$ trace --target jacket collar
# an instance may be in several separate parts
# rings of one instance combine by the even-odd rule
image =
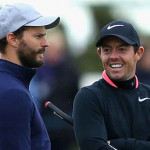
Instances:
[[[118,88],[117,84],[116,86],[114,82],[113,84],[113,81],[107,76],[106,71],[105,69],[102,74],[102,77],[107,83],[116,88]],[[135,78],[136,82],[135,88],[138,88],[139,83],[138,80],[137,76],[135,74]]]
[[[31,80],[35,74],[36,73],[36,69],[26,68],[24,67],[13,63],[2,59],[0,59],[0,72],[5,72],[10,74],[14,76],[20,80],[26,85],[29,86],[29,84]]]

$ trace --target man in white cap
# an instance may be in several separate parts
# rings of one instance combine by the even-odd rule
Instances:
[[[15,3],[17,4],[5,5],[0,11],[0,50],[1,54],[0,67],[0,128],[0,149],[5,150],[50,150],[51,148],[49,137],[42,119],[37,109],[32,100],[29,90],[29,84],[36,71],[36,69],[44,64],[44,59],[43,54],[48,44],[45,37],[46,35],[46,30],[55,27],[59,23],[60,17],[44,17],[31,6],[26,4]]]

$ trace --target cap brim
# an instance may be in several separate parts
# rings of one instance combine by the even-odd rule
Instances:
[[[96,42],[96,47],[97,47],[101,46],[103,39],[107,37],[108,36],[115,36],[121,39],[125,42],[129,44],[130,45],[138,44],[136,42],[132,41],[129,39],[121,35],[111,34],[107,35],[106,35],[100,38],[102,39],[98,40],[97,44]]]
[[[45,26],[46,29],[49,29],[54,27],[57,26],[60,21],[60,17],[40,17],[31,22],[25,25],[26,26]]]

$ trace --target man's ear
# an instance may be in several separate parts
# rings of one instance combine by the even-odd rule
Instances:
[[[97,48],[97,52],[100,58],[101,58],[101,48]]]
[[[142,46],[141,45],[138,49],[138,51],[136,53],[136,59],[137,61],[140,60],[143,55],[144,51],[144,47]]]
[[[10,45],[13,47],[17,48],[19,44],[19,41],[14,34],[15,33],[8,33],[6,37],[7,41],[9,44]]]

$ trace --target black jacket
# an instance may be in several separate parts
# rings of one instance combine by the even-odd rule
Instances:
[[[137,88],[130,90],[126,90],[112,86],[108,81],[104,79],[100,79],[100,80],[94,83],[93,85],[82,88],[77,94],[75,98],[74,106],[73,111],[73,115],[74,129],[78,144],[82,150],[109,150],[113,149],[124,150],[150,150],[150,87],[141,83],[137,84]],[[111,141],[111,145],[107,145],[107,141]]]

